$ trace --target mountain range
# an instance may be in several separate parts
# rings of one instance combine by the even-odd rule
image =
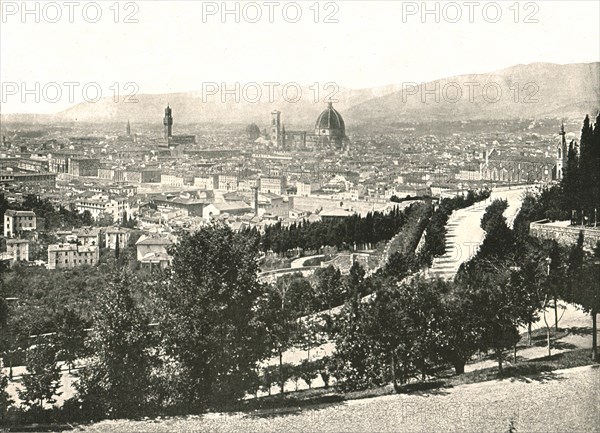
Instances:
[[[473,120],[479,119],[580,118],[586,113],[595,114],[600,107],[600,62],[561,65],[549,63],[537,63],[518,65],[490,73],[461,75],[423,83],[402,83],[366,89],[352,89],[340,87],[333,96],[336,108],[343,116],[349,129],[353,125],[370,125],[412,122]],[[257,102],[247,101],[241,95],[238,103],[232,95],[226,95],[226,102],[222,103],[220,90],[214,95],[197,91],[169,94],[138,94],[136,103],[114,103],[110,96],[95,103],[82,102],[54,115],[37,115],[1,114],[1,121],[78,122],[106,123],[111,122],[154,123],[161,124],[165,106],[171,104],[175,125],[195,123],[242,124],[257,123],[261,128],[268,124],[271,110],[282,111],[282,120],[287,129],[311,129],[317,116],[325,107],[325,101],[333,89],[322,84],[318,92],[307,86],[301,87],[302,97],[296,102],[297,89],[288,88],[288,102],[283,97],[282,85],[276,88],[270,101],[267,87],[261,86],[262,98]],[[249,98],[254,99],[255,93],[249,93]],[[235,88],[232,83],[227,89]]]

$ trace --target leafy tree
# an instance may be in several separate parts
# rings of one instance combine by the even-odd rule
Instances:
[[[301,362],[301,364],[295,368],[299,368],[299,376],[308,386],[311,390],[313,381],[318,377],[319,373],[317,369],[317,365],[313,362],[308,359],[306,359]]]
[[[105,292],[101,294],[97,307],[93,315],[93,328],[88,344],[89,352],[93,354],[85,368],[81,370],[77,388],[84,406],[95,417],[109,417],[132,416],[142,413],[147,403],[151,369],[155,361],[150,351],[153,345],[153,338],[150,330],[148,316],[134,303],[133,288],[140,283],[126,271],[121,271],[112,275]]]
[[[262,374],[260,376],[261,385],[260,386],[263,391],[266,390],[270,396],[272,392],[272,386],[280,381],[280,367],[276,365],[271,365],[266,367],[262,370]]]
[[[41,343],[30,347],[27,352],[27,357],[25,365],[27,370],[27,374],[23,375],[22,380],[23,389],[18,390],[19,398],[28,406],[35,407],[42,410],[44,403],[54,404],[56,396],[61,394],[57,391],[60,387],[61,370],[57,362],[57,352],[54,344],[45,342]]]
[[[477,311],[477,319],[475,326],[479,334],[480,349],[485,351],[492,350],[498,362],[499,374],[503,373],[503,351],[514,346],[519,340],[518,326],[527,322],[529,315],[529,304],[531,300],[512,279],[511,263],[498,261],[492,262],[479,260],[477,256],[462,266],[457,277],[457,286],[461,297],[469,300]]]
[[[260,322],[259,306],[266,289],[257,280],[258,268],[258,238],[242,233],[235,233],[225,225],[217,224],[205,228],[193,234],[181,233],[179,245],[172,250],[173,262],[171,269],[156,287],[160,315],[160,328],[167,354],[180,362],[186,378],[186,401],[190,406],[190,410],[195,410],[243,396],[253,376],[257,362],[267,356],[269,351],[264,323]]]
[[[316,280],[315,289],[316,294],[315,299],[316,303],[315,310],[318,311],[335,307],[344,303],[345,299],[345,294],[343,290],[342,283],[341,272],[332,266],[329,266],[325,268],[320,268],[316,270],[314,275]]]
[[[75,361],[84,354],[86,331],[87,323],[74,311],[70,309],[66,309],[55,316],[55,322],[57,327],[56,342],[59,348],[59,355],[67,364],[70,371],[74,366]]]
[[[334,337],[336,349],[330,364],[330,369],[325,370],[326,374],[333,373],[337,380],[337,386],[343,390],[352,390],[363,389],[373,386],[380,386],[386,382],[386,364],[381,350],[374,350],[373,344],[368,328],[377,322],[370,319],[370,307],[366,304],[362,304],[358,296],[353,296],[345,305],[335,323]]]
[[[298,319],[298,314],[294,311],[289,294],[290,284],[289,279],[279,279],[276,285],[270,286],[261,301],[259,309],[261,316],[261,321],[265,326],[265,330],[268,338],[267,343],[273,354],[277,355],[279,359],[279,380],[280,390],[283,395],[284,392],[284,386],[288,377],[284,370],[283,353],[295,343],[303,333],[300,329],[301,322]]]
[[[8,382],[8,377],[4,375],[3,369],[0,368],[0,425],[4,424],[5,419],[7,410],[10,405],[14,402],[11,398],[9,393],[7,392]]]
[[[600,242],[595,249],[594,255],[586,260],[571,275],[575,280],[570,300],[575,303],[581,306],[584,311],[591,315],[592,321],[592,360],[598,361],[597,336],[597,315],[600,311]]]
[[[467,361],[476,353],[480,346],[480,340],[478,311],[470,298],[464,297],[453,287],[442,297],[440,305],[439,326],[440,331],[439,338],[439,354],[442,359],[451,363],[455,370],[455,374],[463,374]]]

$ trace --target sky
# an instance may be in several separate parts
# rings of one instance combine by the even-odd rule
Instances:
[[[600,1],[586,1],[489,2],[323,1],[206,2],[202,1],[84,1],[28,2],[0,0],[0,113],[54,113],[98,94],[120,98],[132,93],[166,93],[199,90],[208,83],[298,83],[303,85],[335,83],[339,86],[360,89],[407,82],[424,82],[460,74],[489,72],[519,64],[546,62],[563,64],[600,61]]]

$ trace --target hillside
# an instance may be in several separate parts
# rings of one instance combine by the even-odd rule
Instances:
[[[335,95],[336,107],[344,116],[347,126],[366,124],[387,124],[396,122],[451,121],[487,119],[550,118],[581,118],[582,113],[594,113],[600,106],[600,63],[589,63],[560,65],[548,63],[537,63],[515,66],[489,73],[464,75],[442,79],[412,87],[412,83],[392,85],[365,89],[339,88]],[[164,107],[170,103],[176,124],[197,123],[242,124],[257,123],[261,128],[268,124],[271,110],[280,110],[286,129],[310,129],[318,115],[324,108],[324,102],[333,90],[322,83],[317,93],[308,86],[302,88],[299,102],[287,102],[283,96],[283,86],[275,87],[273,102],[269,101],[269,88],[261,85],[262,97],[258,102],[243,101],[236,102],[233,96],[226,96],[226,103],[221,102],[221,93],[203,98],[202,91],[168,94],[138,94],[136,103],[114,103],[110,96],[95,103],[80,103],[53,116],[38,115],[1,114],[2,121],[95,122],[99,123],[120,122],[126,119],[136,123],[161,123]],[[291,100],[297,95],[291,87],[287,96]],[[234,89],[232,84],[226,88]]]
[[[582,113],[595,113],[600,106],[600,63],[559,65],[546,63],[536,63],[527,65],[519,65],[491,73],[456,76],[423,84],[415,88],[408,87],[405,93],[401,90],[384,96],[366,101],[353,107],[344,114],[348,124],[439,120],[452,121],[468,119],[501,119],[563,117],[581,117]],[[430,89],[433,93],[427,94]]]

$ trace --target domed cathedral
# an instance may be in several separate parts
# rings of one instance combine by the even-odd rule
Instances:
[[[328,101],[328,106],[319,116],[316,122],[314,135],[316,143],[322,146],[328,146],[335,149],[349,150],[349,141],[346,135],[344,120],[338,111],[333,108],[333,103]]]
[[[281,112],[276,110],[271,113],[271,123],[268,129],[265,129],[263,133],[264,139],[268,141],[270,146],[275,148],[304,150],[324,148],[347,151],[349,150],[350,142],[346,134],[344,120],[338,111],[333,108],[332,102],[329,102],[327,108],[319,115],[315,124],[314,133],[300,130],[286,131],[285,127],[281,119]]]

